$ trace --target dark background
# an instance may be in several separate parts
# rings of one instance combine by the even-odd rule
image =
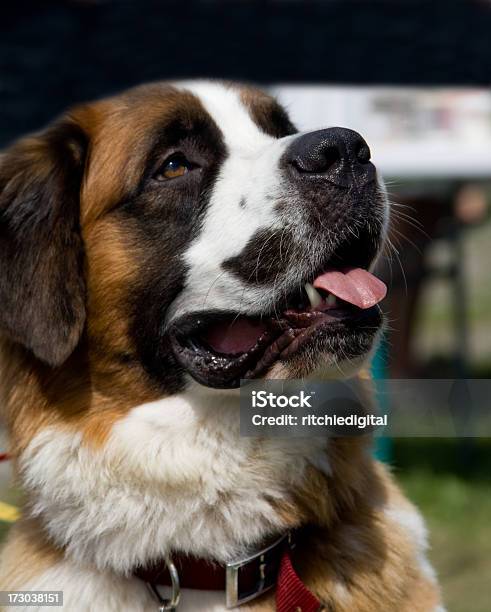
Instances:
[[[41,126],[70,104],[116,91],[143,81],[173,78],[210,76],[263,83],[282,82],[311,82],[357,84],[381,84],[466,85],[489,84],[491,77],[491,2],[471,0],[310,1],[306,0],[177,0],[173,2],[152,0],[55,1],[26,2],[22,0],[3,4],[0,27],[0,147],[21,134]]]

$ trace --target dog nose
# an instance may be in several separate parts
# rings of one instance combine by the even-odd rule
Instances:
[[[334,127],[300,135],[286,151],[287,161],[293,168],[298,180],[312,177],[325,180],[341,187],[360,186],[375,180],[375,167],[370,161],[371,153],[366,141],[356,132],[347,128]]]

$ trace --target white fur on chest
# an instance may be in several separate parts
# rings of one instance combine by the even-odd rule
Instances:
[[[275,507],[278,502],[287,501],[290,493],[303,478],[308,463],[326,470],[325,440],[261,439],[239,437],[238,394],[194,394],[192,390],[187,393],[137,407],[114,425],[109,440],[101,450],[95,450],[83,443],[81,435],[52,428],[40,432],[33,440],[21,461],[23,484],[28,491],[33,513],[40,516],[52,538],[67,550],[69,557],[102,569],[110,568],[118,572],[129,572],[137,563],[145,563],[175,549],[224,562],[238,557],[269,534],[286,528]]]

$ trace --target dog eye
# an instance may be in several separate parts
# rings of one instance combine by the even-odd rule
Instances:
[[[169,157],[159,169],[155,176],[156,179],[161,181],[168,180],[180,177],[187,173],[196,167],[190,162],[186,158],[183,154],[178,153]]]

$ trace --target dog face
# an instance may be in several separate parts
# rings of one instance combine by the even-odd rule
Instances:
[[[171,85],[158,84],[137,88],[117,97],[77,108],[41,134],[18,143],[4,155],[0,170],[0,274],[1,328],[11,340],[24,346],[43,362],[56,367],[84,354],[96,382],[124,387],[143,385],[169,394],[183,389],[190,377],[207,387],[234,388],[242,378],[307,376],[331,367],[358,363],[369,351],[382,320],[377,303],[384,295],[384,286],[368,272],[381,247],[387,222],[387,204],[364,140],[353,131],[336,128],[298,135],[284,110],[272,98],[252,88],[202,82]]]

